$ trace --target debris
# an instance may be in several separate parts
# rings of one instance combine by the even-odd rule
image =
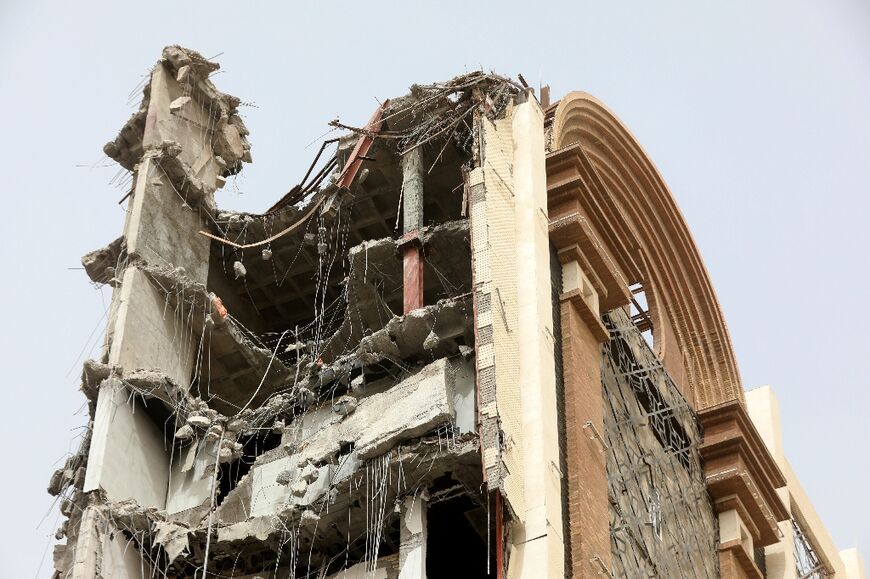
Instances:
[[[432,350],[436,348],[439,344],[439,337],[435,334],[434,329],[429,332],[423,343],[423,347],[427,350]]]
[[[176,80],[180,83],[185,84],[191,79],[189,78],[191,69],[190,65],[184,65],[179,67],[176,75]]]
[[[338,398],[333,404],[333,409],[338,415],[345,416],[354,411],[357,405],[357,399],[351,396],[346,395]]]
[[[293,496],[300,497],[304,496],[306,493],[308,488],[308,484],[303,480],[297,480],[290,485],[290,490]]]
[[[235,261],[233,265],[234,272],[235,274],[235,278],[238,279],[247,275],[247,271],[245,267],[241,261]]]
[[[181,111],[187,104],[191,100],[191,96],[181,96],[176,99],[170,103],[169,107],[170,113],[177,113]]]
[[[306,346],[303,342],[294,342],[287,345],[285,349],[285,352],[301,351],[305,350]]]
[[[154,534],[153,539],[156,544],[162,546],[167,556],[169,565],[176,560],[180,555],[187,552],[189,548],[189,528],[183,525],[167,521],[159,521],[154,524],[153,530]]]
[[[219,461],[221,464],[231,462],[234,457],[231,449],[226,447],[222,447],[219,451]]]
[[[300,478],[307,483],[311,483],[317,480],[319,476],[319,470],[313,464],[309,463],[302,470],[300,474]]]
[[[309,406],[316,401],[316,395],[309,388],[301,387],[298,392],[298,399],[300,403],[304,406]]]
[[[215,441],[220,440],[222,436],[224,431],[223,427],[219,424],[211,424],[208,429],[206,433],[206,439]]]
[[[194,434],[194,430],[190,423],[188,423],[179,428],[175,433],[174,438],[181,440],[186,440],[192,438]]]
[[[205,416],[197,414],[191,414],[187,419],[187,424],[194,428],[208,428],[211,423],[210,419]]]
[[[218,316],[220,322],[227,318],[228,312],[220,298],[213,294],[211,294],[212,304],[214,311]]]

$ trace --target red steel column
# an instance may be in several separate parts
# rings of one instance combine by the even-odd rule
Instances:
[[[403,312],[406,313],[424,306],[424,264],[420,234],[423,224],[423,154],[421,146],[403,155],[401,160],[403,175],[402,193],[403,215],[403,235],[402,239],[403,249]]]

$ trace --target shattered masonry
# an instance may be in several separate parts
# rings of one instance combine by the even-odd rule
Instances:
[[[209,78],[220,66],[189,49],[170,45],[152,70],[140,107],[103,151],[133,176],[122,236],[81,259],[89,279],[114,289],[102,356],[84,363],[81,386],[91,417],[80,448],[49,480],[64,518],[53,560],[58,578],[223,577],[402,578],[447,577],[752,576],[759,548],[777,543],[773,532],[788,515],[776,494],[782,477],[748,422],[727,331],[688,231],[660,177],[613,114],[585,93],[572,93],[551,106],[546,88],[539,102],[524,82],[475,71],[435,85],[413,85],[408,95],[383,102],[363,127],[331,122],[343,135],[324,142],[304,178],[262,215],[218,209],[213,194],[253,159],[239,99],[218,91]],[[755,552],[720,535],[719,521],[736,518],[752,530]]]

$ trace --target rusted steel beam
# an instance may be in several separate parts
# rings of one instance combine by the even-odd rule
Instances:
[[[364,131],[360,136],[345,166],[340,175],[337,185],[341,188],[348,188],[354,180],[374,142],[374,137],[381,129],[383,122],[383,114],[389,103],[389,99],[378,107],[367,124]]]

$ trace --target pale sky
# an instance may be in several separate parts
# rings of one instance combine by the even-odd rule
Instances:
[[[244,109],[255,161],[218,198],[220,206],[261,212],[299,180],[333,118],[362,125],[380,99],[404,94],[411,83],[442,80],[479,68],[551,84],[554,99],[571,90],[586,90],[606,102],[636,135],[669,183],[701,250],[726,315],[746,389],[771,383],[780,398],[786,454],[840,549],[857,545],[870,561],[870,504],[866,499],[870,470],[867,362],[870,356],[867,326],[870,192],[870,3],[855,0],[694,2],[537,2],[381,2],[61,2],[0,0],[0,108],[5,115],[0,146],[8,252],[2,264],[2,344],[6,411],[2,422],[5,459],[2,480],[4,524],[0,528],[0,559],[5,577],[49,577],[57,513],[44,489],[52,472],[78,443],[87,414],[77,388],[82,358],[97,354],[110,292],[93,288],[80,268],[79,257],[119,236],[124,214],[117,202],[126,192],[109,183],[118,168],[107,165],[101,151],[138,104],[137,87],[166,44],[178,43],[217,58],[225,72],[212,77],[218,87],[253,105]]]

